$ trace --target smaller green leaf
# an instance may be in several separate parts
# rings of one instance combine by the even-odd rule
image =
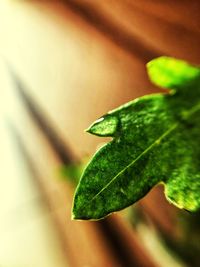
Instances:
[[[200,73],[200,69],[194,66],[189,65],[185,62],[181,60],[178,60],[174,58],[165,57],[161,57],[151,61],[147,64],[147,68],[149,76],[151,81],[157,85],[163,88],[176,89],[180,88],[180,89],[184,88],[184,82],[187,86],[187,84],[194,81],[196,77],[199,77]]]

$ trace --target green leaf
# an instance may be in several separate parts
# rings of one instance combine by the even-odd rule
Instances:
[[[167,57],[160,57],[150,62],[147,66],[149,75],[151,80],[160,87],[167,88],[169,93],[157,94],[150,95],[139,98],[116,109],[108,113],[93,124],[87,131],[100,136],[109,136],[113,137],[112,141],[101,148],[94,156],[86,168],[82,176],[74,197],[73,219],[100,219],[115,211],[120,210],[136,202],[148,193],[151,188],[159,183],[163,183],[165,187],[165,194],[168,200],[180,208],[183,208],[190,211],[196,211],[200,209],[200,68],[190,65],[183,61]]]

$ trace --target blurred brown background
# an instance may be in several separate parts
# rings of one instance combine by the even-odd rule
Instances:
[[[113,1],[88,0],[42,1],[18,1],[0,0],[0,51],[1,55],[0,74],[1,95],[0,100],[1,110],[1,189],[2,201],[0,229],[2,238],[0,245],[0,266],[44,267],[57,266],[87,267],[148,266],[185,266],[180,260],[171,262],[170,256],[163,262],[143,243],[122,215],[113,216],[101,223],[81,222],[71,222],[70,215],[73,190],[72,184],[59,179],[60,166],[67,165],[92,155],[99,144],[105,140],[84,133],[84,129],[96,119],[108,111],[138,96],[158,91],[148,80],[145,67],[146,62],[160,55],[167,55],[184,59],[195,64],[200,64],[199,44],[200,40],[200,2],[186,0],[178,1],[167,0]],[[141,206],[165,232],[174,234],[174,215],[176,211],[163,199],[161,190],[157,189],[141,202]]]

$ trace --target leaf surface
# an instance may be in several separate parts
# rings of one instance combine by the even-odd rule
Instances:
[[[191,211],[196,211],[200,209],[200,68],[190,65],[183,61],[167,57],[160,57],[148,63],[147,68],[150,79],[158,86],[168,89],[168,93],[163,93],[149,95],[139,98],[124,105],[108,113],[94,123],[87,131],[98,136],[108,136],[112,137],[112,141],[103,146],[94,156],[85,169],[78,186],[74,197],[73,216],[74,219],[100,219],[115,211],[120,210],[134,203],[146,195],[152,187],[159,183],[163,183],[165,187],[165,194],[168,200],[179,207]]]

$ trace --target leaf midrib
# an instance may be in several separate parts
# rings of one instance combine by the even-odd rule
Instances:
[[[111,181],[100,190],[90,201],[91,202],[96,198],[104,191],[124,172],[130,167],[136,163],[139,159],[147,153],[155,146],[158,144],[160,144],[162,140],[174,130],[180,125],[180,122],[176,122],[158,138],[147,148],[135,159],[123,169],[115,176],[113,177]],[[192,115],[200,110],[200,102],[199,102],[188,111],[184,112],[184,120],[188,120],[191,116]]]

